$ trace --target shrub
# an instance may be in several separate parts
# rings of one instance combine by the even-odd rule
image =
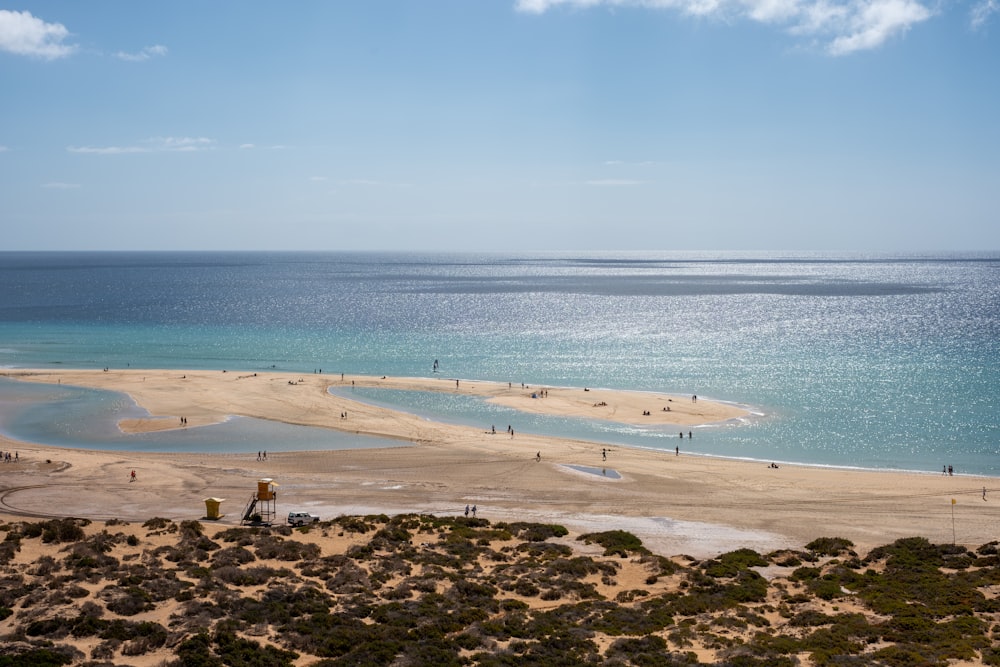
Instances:
[[[145,521],[142,525],[143,527],[152,530],[162,530],[174,524],[170,519],[159,517],[155,517]]]
[[[77,542],[85,538],[84,527],[90,524],[90,520],[66,518],[64,519],[55,519],[35,524],[25,524],[22,529],[22,534],[27,538],[40,537],[44,543],[66,543]]]
[[[851,541],[845,538],[835,537],[834,538],[822,537],[814,540],[805,546],[806,549],[820,555],[835,557],[840,555],[845,552],[849,552],[854,545]]]
[[[750,549],[746,548],[720,555],[716,560],[707,561],[704,565],[704,570],[707,575],[717,578],[724,577],[733,577],[752,566],[765,566],[769,563],[756,552]]]
[[[584,534],[576,539],[589,543],[595,542],[605,548],[604,556],[619,555],[626,558],[630,552],[647,554],[648,550],[643,547],[640,539],[627,531],[616,530]]]
[[[40,649],[31,649],[20,653],[0,655],[0,667],[56,667],[73,663],[73,657],[63,652],[47,648]]]

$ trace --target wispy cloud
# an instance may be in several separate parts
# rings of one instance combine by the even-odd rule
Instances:
[[[847,16],[849,27],[845,33],[835,37],[829,45],[828,50],[834,55],[843,55],[858,51],[876,48],[895,35],[905,32],[913,25],[926,20],[932,16],[932,12],[915,0],[880,0],[862,6]]]
[[[5,152],[9,150],[8,147],[1,145],[0,146],[0,153]]]
[[[51,60],[69,56],[77,49],[76,45],[64,43],[70,33],[66,27],[58,23],[48,23],[34,16],[27,11],[0,10],[0,50],[12,53]]]
[[[67,146],[67,152],[85,154],[113,155],[142,153],[167,152],[191,152],[209,150],[215,147],[215,140],[202,137],[197,138],[183,137],[155,137],[138,144],[119,146]]]
[[[970,17],[971,26],[975,29],[979,29],[986,25],[992,16],[1000,11],[1000,2],[997,0],[983,0],[972,7]]]
[[[154,46],[145,47],[137,53],[131,53],[120,51],[115,53],[114,57],[125,61],[134,62],[142,62],[154,57],[165,56],[168,52],[167,47],[160,45],[152,45]]]
[[[264,150],[273,150],[277,151],[284,150],[288,150],[295,147],[282,144],[276,144],[268,146],[259,146],[253,143],[241,143],[238,148],[245,150],[253,150],[257,149]]]
[[[523,13],[541,14],[560,6],[583,8],[602,6],[614,8],[629,7],[675,11],[687,15],[728,20],[742,18],[760,23],[780,26],[792,35],[815,37],[823,41],[827,52],[836,56],[878,48],[889,40],[904,33],[914,26],[931,18],[935,12],[920,0],[515,0],[515,8]],[[997,9],[998,0],[982,0],[978,14],[974,9],[973,23],[982,22]]]
[[[49,189],[63,189],[61,190],[77,189],[81,187],[80,184],[75,183],[59,182],[49,182],[47,183],[43,183],[41,187]]]

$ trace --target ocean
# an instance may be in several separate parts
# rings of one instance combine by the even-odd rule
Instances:
[[[434,359],[446,377],[544,385],[644,390],[748,405],[754,416],[744,421],[698,427],[690,441],[665,430],[510,415],[471,401],[457,402],[423,392],[368,392],[358,396],[436,418],[485,425],[518,419],[519,431],[588,438],[604,443],[718,456],[827,466],[936,472],[951,464],[956,472],[1000,476],[1000,252],[924,255],[776,253],[437,254],[392,253],[41,252],[0,254],[0,366],[8,368],[141,368],[265,370],[431,377]],[[114,439],[113,416],[135,409],[120,397],[85,391],[68,402],[0,379],[0,431],[24,441],[83,445],[57,423],[91,423],[85,446],[190,451],[255,450],[255,426],[240,425],[240,436],[203,430],[191,443]],[[315,433],[266,432],[285,449],[344,446]]]

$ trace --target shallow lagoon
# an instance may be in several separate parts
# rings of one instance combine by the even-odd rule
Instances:
[[[326,429],[294,425],[246,417],[233,417],[220,424],[139,434],[125,434],[116,426],[120,419],[149,417],[149,413],[135,404],[129,396],[120,393],[72,386],[29,383],[0,378],[0,433],[17,441],[72,448],[116,451],[233,453],[265,450],[270,452],[395,447],[408,445],[404,441],[366,436]]]
[[[621,479],[621,475],[616,470],[608,468],[601,468],[589,466],[577,465],[567,465],[565,466],[577,471],[610,479]]]
[[[566,417],[524,412],[489,402],[485,397],[442,392],[364,387],[346,388],[333,387],[329,390],[331,394],[410,413],[435,421],[478,427],[488,432],[495,426],[500,436],[505,435],[510,425],[516,433],[526,433],[554,437],[582,440],[599,444],[612,444],[651,448],[672,452],[676,446],[686,451],[701,440],[700,445],[717,444],[722,433],[746,426],[748,422],[743,420],[684,428],[685,437],[681,440],[677,426],[638,426],[608,421],[574,417]],[[696,434],[693,440],[687,437],[688,432]],[[699,447],[700,453],[705,453],[703,447]]]

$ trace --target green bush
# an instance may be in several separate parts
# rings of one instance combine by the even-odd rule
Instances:
[[[584,534],[576,539],[589,543],[595,542],[605,549],[604,556],[616,555],[626,557],[631,553],[648,553],[648,550],[643,547],[640,539],[627,531],[616,530]]]
[[[814,540],[805,546],[806,549],[820,555],[834,557],[850,551],[854,544],[849,540],[844,538],[836,537],[831,538],[827,537],[823,537]]]

